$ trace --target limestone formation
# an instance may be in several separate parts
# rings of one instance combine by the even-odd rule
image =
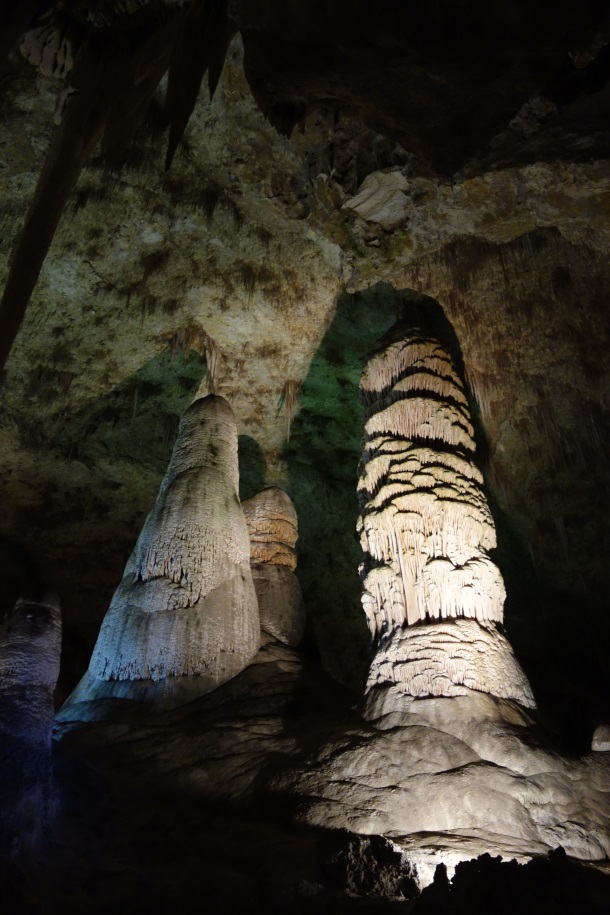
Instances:
[[[594,731],[592,739],[592,750],[598,752],[610,752],[610,726],[606,724],[600,725]]]
[[[183,417],[170,463],[154,506],[147,519],[104,620],[87,674],[69,701],[73,702],[108,695],[160,698],[166,704],[214,689],[243,670],[255,655],[260,645],[259,614],[249,563],[250,551],[248,532],[238,496],[237,433],[232,409],[223,398],[213,395],[195,400]]]
[[[475,443],[465,386],[438,317],[426,313],[429,306],[412,304],[413,316],[398,322],[384,338],[366,366],[360,383],[366,419],[359,487],[361,510],[358,526],[365,557],[361,570],[364,585],[363,606],[372,637],[377,641],[377,652],[369,676],[369,689],[393,682],[408,697],[465,695],[470,689],[487,692],[531,706],[535,705],[529,686],[497,624],[502,623],[505,592],[501,573],[488,554],[496,546],[495,527],[483,489],[483,477],[474,462]]]
[[[57,599],[48,597],[41,601],[18,600],[14,609],[0,624],[0,811],[0,855],[9,851],[13,854],[27,850],[39,844],[52,818],[55,799],[51,753],[51,738],[54,714],[53,694],[59,673],[61,642],[61,618]]]
[[[529,684],[513,654],[507,648],[507,641],[495,627],[483,627],[474,620],[461,619],[438,624],[392,629],[386,640],[382,638],[378,651],[371,665],[368,682],[369,690],[395,681],[399,691],[413,698],[424,696],[462,696],[476,690],[506,699],[516,699],[522,706],[533,707],[535,703]]]
[[[242,504],[250,537],[251,563],[252,574],[257,595],[262,629],[287,645],[296,646],[302,637],[305,623],[305,611],[299,583],[294,573],[296,566],[295,545],[298,537],[297,516],[290,497],[278,487],[269,487]]]

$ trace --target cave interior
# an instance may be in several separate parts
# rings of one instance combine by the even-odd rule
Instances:
[[[0,872],[14,911],[159,910],[197,898],[207,912],[609,911],[610,785],[610,343],[610,14],[604,1],[436,0],[423,4],[298,0],[4,0],[0,5],[0,286],[0,505],[0,709],[2,804],[10,814],[0,835]],[[536,698],[526,717],[466,696],[456,726],[446,721],[449,698],[380,705],[362,712],[383,652],[363,610],[363,437],[374,417],[361,390],[374,353],[398,319],[438,313],[451,329],[451,350],[495,543],[484,552],[506,586],[499,630]],[[67,700],[85,674],[129,555],[146,533],[194,405],[228,403],[237,438],[235,521],[201,520],[211,540],[235,523],[246,546],[241,506],[272,486],[289,494],[299,535],[274,579],[303,597],[303,632],[298,649],[283,637],[246,648],[243,621],[231,643],[237,671],[204,694],[172,706],[101,694],[77,715]],[[452,774],[465,767],[459,823],[440,813]],[[419,814],[418,780],[438,800],[429,822]],[[14,679],[29,642],[35,680]],[[29,613],[25,636],[11,621],[16,605]],[[221,482],[192,483],[210,503]],[[61,664],[43,661],[44,651],[58,652],[61,608]],[[468,728],[479,715],[487,743]],[[440,728],[450,743],[437,745],[430,734]],[[265,579],[263,551],[253,581]],[[53,714],[63,706],[52,742]],[[515,780],[499,782],[502,766]]]

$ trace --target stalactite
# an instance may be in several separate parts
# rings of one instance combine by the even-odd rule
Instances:
[[[169,70],[166,118],[170,131],[166,164],[168,168],[195,104],[201,81],[207,71],[211,94],[217,86],[229,44],[237,29],[226,14],[226,0],[198,0],[192,3],[170,0],[156,5],[135,0],[129,4],[104,4],[103,8],[69,7],[58,1],[41,21],[31,20],[47,4],[25,3],[23,13],[12,8],[0,14],[7,27],[6,45],[0,41],[0,53],[7,54],[24,27],[33,26],[23,39],[22,46],[25,56],[46,74],[63,79],[56,110],[56,128],[23,229],[12,256],[8,278],[0,305],[0,373],[2,373],[65,206],[84,165],[100,140],[102,154],[114,161],[125,153],[163,75]]]
[[[286,439],[289,440],[291,427],[294,417],[298,411],[300,400],[300,381],[290,379],[285,382],[280,401],[280,406],[284,406],[286,422]]]
[[[194,109],[203,78],[207,71],[210,97],[214,95],[222,70],[229,45],[237,30],[233,22],[227,17],[227,0],[196,0],[188,9],[182,19],[169,72],[166,103],[167,118],[170,128],[165,168],[170,167],[178,145]]]
[[[218,393],[222,360],[222,352],[215,340],[206,333],[205,336],[204,349],[206,358],[208,387],[211,394]]]
[[[358,489],[361,509],[357,527],[365,557],[360,569],[363,585],[363,608],[377,649],[369,678],[369,691],[383,683],[394,684],[405,696],[457,695],[474,688],[533,706],[531,691],[504,637],[495,626],[502,622],[505,591],[501,574],[487,552],[496,546],[495,527],[483,489],[483,477],[473,461],[475,445],[466,389],[446,338],[448,332],[429,307],[413,305],[414,317],[400,320],[381,342],[362,373],[361,388],[365,412],[365,431]],[[440,327],[431,334],[427,327]]]

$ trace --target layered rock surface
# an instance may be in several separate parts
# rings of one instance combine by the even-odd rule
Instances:
[[[505,592],[502,575],[488,554],[496,545],[495,527],[483,490],[483,478],[474,461],[475,443],[466,390],[451,352],[448,331],[430,305],[411,303],[412,314],[396,324],[382,340],[364,370],[361,385],[366,417],[359,489],[361,512],[358,524],[365,559],[360,569],[364,588],[362,605],[377,649],[369,677],[369,689],[392,683],[408,698],[462,695],[473,689],[517,700],[525,706],[535,705],[531,689],[497,623],[502,623]],[[428,621],[443,621],[431,626]]]
[[[285,644],[296,647],[302,638],[305,624],[305,609],[298,580],[294,574],[296,566],[296,554],[295,547],[298,536],[298,523],[295,509],[287,493],[277,487],[269,487],[242,504],[250,538],[252,576],[258,600],[261,628]]]
[[[277,641],[267,640],[248,669],[207,696],[170,711],[124,703],[120,707],[103,699],[66,709],[56,730],[65,750],[95,763],[107,776],[143,780],[154,790],[191,798],[193,802],[249,803],[252,809],[283,811],[283,817],[324,830],[344,829],[361,836],[384,835],[403,856],[405,870],[423,886],[431,881],[436,865],[443,862],[452,870],[456,863],[487,852],[523,861],[561,845],[573,857],[602,865],[610,848],[607,825],[610,817],[610,768],[607,754],[595,753],[578,760],[561,758],[534,729],[528,716],[516,704],[477,692],[454,698],[433,698],[408,704],[391,691],[375,692],[374,725],[361,720],[353,708],[353,700],[317,668]]]
[[[248,532],[238,496],[237,432],[231,408],[223,398],[213,395],[195,400],[181,421],[173,454],[153,509],[147,519],[104,620],[87,673],[68,701],[81,702],[98,695],[155,698],[170,704],[190,695],[207,692],[242,671],[255,655],[260,643],[258,605],[250,571]]]

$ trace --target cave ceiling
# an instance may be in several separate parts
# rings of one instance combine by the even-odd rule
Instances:
[[[610,377],[608,312],[610,217],[610,20],[605,2],[396,3],[233,0],[229,2],[33,3],[2,3],[0,176],[2,193],[0,275],[5,294],[0,318],[5,352],[24,312],[0,390],[1,529],[5,603],[38,580],[59,591],[65,618],[63,688],[70,689],[86,666],[99,624],[168,461],[181,414],[199,389],[212,389],[229,399],[238,419],[243,498],[270,482],[287,487],[299,512],[299,571],[320,655],[329,672],[353,685],[366,669],[366,632],[359,605],[356,482],[362,419],[356,387],[367,352],[394,320],[398,301],[418,293],[440,301],[459,338],[472,396],[508,595],[507,624],[536,690],[569,706],[583,691],[589,715],[600,714],[608,684],[604,654],[610,646],[608,552],[608,468]],[[563,675],[571,663],[589,663],[590,682],[576,686]]]

